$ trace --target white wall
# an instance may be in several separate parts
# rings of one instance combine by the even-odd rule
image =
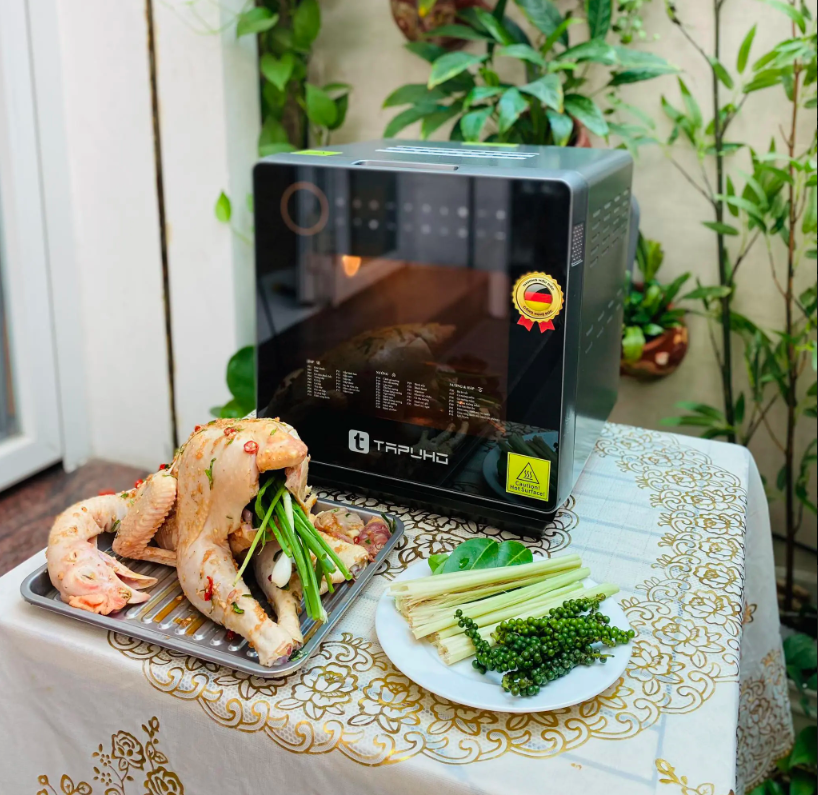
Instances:
[[[64,212],[72,215],[79,283],[79,308],[84,362],[78,358],[76,366],[83,367],[93,456],[153,468],[172,454],[171,424],[154,156],[144,1],[57,0],[60,69],[63,85],[64,133],[69,162],[70,187]],[[57,294],[55,303],[66,299]]]
[[[146,7],[144,0],[88,0],[79,4],[65,0],[31,0],[41,120],[50,241],[61,241],[51,253],[66,430],[87,441],[79,457],[94,456],[152,469],[174,453],[157,177]],[[171,328],[174,352],[175,415],[181,442],[197,423],[208,420],[210,407],[229,399],[224,377],[227,360],[237,348],[253,341],[255,333],[251,215],[247,205],[260,122],[255,40],[235,38],[235,18],[244,0],[192,5],[177,0],[153,4]],[[235,231],[215,220],[214,205],[222,189],[233,198]],[[67,464],[79,463],[69,454]]]
[[[174,364],[175,402],[180,441],[186,438],[196,424],[210,420],[209,409],[230,399],[224,375],[227,361],[238,348],[255,340],[254,262],[250,241],[252,218],[246,199],[252,192],[251,178],[260,127],[257,54],[254,36],[235,38],[235,13],[247,4],[242,0],[192,6],[177,0],[154,4],[161,134]],[[221,190],[232,198],[234,231],[215,220],[214,207]]]

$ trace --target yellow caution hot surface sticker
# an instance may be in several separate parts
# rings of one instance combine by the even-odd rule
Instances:
[[[535,499],[547,501],[549,494],[549,486],[551,462],[546,460],[508,452],[506,491],[512,493]]]

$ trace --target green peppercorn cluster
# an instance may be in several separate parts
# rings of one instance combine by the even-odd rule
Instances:
[[[458,624],[472,641],[477,651],[473,666],[482,673],[496,671],[504,673],[502,684],[503,689],[515,696],[534,696],[549,682],[566,675],[578,665],[591,665],[596,662],[605,663],[608,657],[596,644],[611,648],[628,643],[635,635],[633,630],[624,631],[609,625],[610,618],[599,612],[599,605],[604,597],[600,596],[567,601],[541,618],[514,619],[502,622],[491,635],[496,643],[494,647],[480,636],[477,624],[457,609]]]

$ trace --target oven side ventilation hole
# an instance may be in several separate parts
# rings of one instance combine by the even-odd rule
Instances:
[[[593,212],[590,224],[588,263],[589,269],[594,269],[612,250],[614,245],[625,233],[627,228],[630,210],[628,198],[631,191],[625,190],[603,206]]]

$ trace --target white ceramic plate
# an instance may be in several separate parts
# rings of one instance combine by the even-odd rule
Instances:
[[[603,692],[613,685],[625,671],[631,655],[632,643],[607,650],[613,656],[604,663],[578,667],[569,674],[542,687],[538,695],[533,697],[515,697],[504,692],[500,685],[502,675],[496,672],[481,674],[472,667],[472,657],[448,667],[444,664],[430,642],[415,639],[406,622],[394,606],[394,599],[387,589],[379,601],[376,613],[376,629],[379,642],[392,663],[406,676],[417,684],[437,695],[459,704],[479,709],[510,713],[525,713],[550,711],[581,703]],[[610,617],[612,624],[622,629],[630,628],[626,617],[613,596],[602,602],[601,612]],[[403,581],[432,575],[426,560],[416,562],[394,580]],[[589,578],[583,583],[587,587],[597,584]]]

